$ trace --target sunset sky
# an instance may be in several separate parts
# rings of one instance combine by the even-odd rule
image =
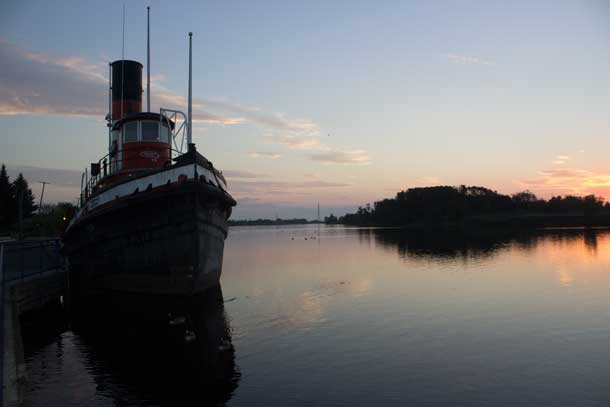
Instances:
[[[132,1],[126,2],[125,58],[146,62],[146,6],[151,6],[152,111],[161,106],[186,110],[188,31],[194,31],[194,140],[199,150],[227,175],[230,189],[239,202],[235,217],[315,217],[315,206],[319,201],[324,215],[395,195],[397,191],[416,186],[469,184],[485,186],[506,194],[528,189],[543,197],[559,194],[594,194],[610,199],[610,1],[276,1],[190,1],[186,2]],[[4,0],[0,8],[0,159],[12,172],[23,171],[38,195],[42,179],[52,182],[45,193],[50,201],[73,200],[79,195],[80,171],[106,153],[107,133],[103,119],[107,112],[108,62],[121,58],[122,1],[65,1],[61,2]]]

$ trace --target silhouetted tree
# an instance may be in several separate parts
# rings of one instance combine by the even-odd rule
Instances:
[[[544,211],[546,202],[538,197],[530,191],[526,190],[512,195],[511,197],[516,209],[538,211]]]
[[[0,171],[0,229],[8,229],[14,220],[15,210],[16,207],[9,177],[8,177],[5,164],[2,164]]]
[[[588,195],[582,198],[584,214],[588,216],[592,215],[598,212],[603,209],[604,203],[603,198],[592,195]]]
[[[525,191],[513,194],[512,198],[515,203],[530,203],[538,201],[538,199],[535,194],[534,194],[528,190]]]
[[[520,192],[511,196],[501,194],[485,187],[460,185],[459,187],[439,186],[408,189],[397,193],[395,198],[378,201],[372,206],[359,207],[356,213],[346,215],[340,218],[339,222],[349,224],[405,225],[416,223],[431,223],[456,222],[468,217],[522,211],[540,213],[571,213],[585,215],[592,215],[605,208],[610,209],[604,202],[602,198],[591,195],[583,197],[569,196],[556,196],[545,202],[529,191]]]
[[[324,223],[327,224],[334,224],[338,223],[338,219],[335,215],[331,213],[330,215],[324,218]]]
[[[32,216],[37,207],[35,203],[34,195],[29,187],[28,183],[21,173],[20,173],[13,183],[11,184],[12,194],[17,204],[17,212],[19,209],[19,205],[22,204],[22,216],[25,218]],[[20,198],[21,194],[23,196]]]

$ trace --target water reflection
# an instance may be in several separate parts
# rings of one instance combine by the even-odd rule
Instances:
[[[40,335],[26,335],[26,349],[31,380],[35,385],[28,394],[28,405],[92,405],[96,406],[117,405],[222,405],[230,399],[238,384],[240,373],[235,361],[235,350],[232,343],[231,331],[224,309],[222,293],[219,288],[205,299],[190,306],[185,314],[185,323],[170,326],[167,320],[141,320],[137,316],[107,310],[90,309],[72,316],[70,329],[58,335],[51,335],[47,345],[40,343]],[[185,341],[187,331],[194,332],[190,342]],[[59,389],[55,383],[59,380],[65,382]]]
[[[204,405],[225,404],[235,407],[256,405],[445,406],[465,405],[488,406],[609,406],[608,382],[610,329],[610,231],[601,229],[546,230],[524,233],[505,230],[495,233],[431,231],[425,232],[337,227],[291,227],[231,228],[225,252],[222,282],[227,302],[197,309],[204,315],[192,316],[199,344],[183,345],[184,331],[154,329],[137,320],[107,321],[108,316],[88,317],[29,351],[28,368],[32,385],[28,401],[34,406],[65,405]],[[231,316],[230,328],[224,310]]]
[[[513,249],[527,253],[537,248],[541,242],[551,242],[556,245],[567,245],[582,242],[590,255],[596,255],[599,237],[610,233],[607,229],[552,229],[529,231],[499,230],[476,230],[472,231],[458,230],[414,230],[394,229],[359,229],[360,241],[368,241],[373,237],[380,246],[388,250],[396,250],[401,258],[448,261],[458,259],[475,259],[479,260],[493,257],[505,251]]]
[[[584,234],[584,243],[590,254],[595,254],[597,253],[598,243],[598,235],[599,231],[598,230],[590,229],[585,229]]]

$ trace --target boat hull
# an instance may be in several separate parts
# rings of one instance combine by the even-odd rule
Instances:
[[[72,283],[75,292],[82,294],[94,294],[101,291],[106,291],[175,296],[190,296],[199,294],[219,284],[221,274],[225,239],[227,235],[227,221],[231,208],[230,202],[224,200],[216,189],[206,184],[194,181],[181,183],[159,190],[141,192],[109,204],[85,217],[72,227],[64,237],[64,250],[70,262]]]

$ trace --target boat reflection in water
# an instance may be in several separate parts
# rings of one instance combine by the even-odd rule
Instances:
[[[174,319],[174,323],[170,324],[167,318],[163,320],[141,320],[136,314],[128,315],[120,312],[90,308],[72,317],[72,328],[54,337],[51,343],[31,345],[26,358],[44,362],[29,365],[31,375],[38,388],[29,390],[29,405],[88,405],[95,406],[118,405],[211,405],[223,404],[230,399],[238,384],[240,373],[235,361],[235,350],[232,344],[231,331],[225,314],[221,289],[217,287],[207,296],[189,307],[188,311]],[[45,390],[45,376],[60,380],[65,376],[72,384],[57,394],[53,394],[57,387],[50,383]],[[75,382],[76,371],[80,371],[80,378]]]

